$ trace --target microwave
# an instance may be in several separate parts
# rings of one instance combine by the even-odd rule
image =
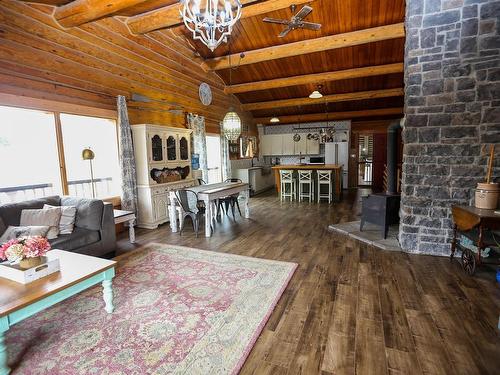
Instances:
[[[310,157],[309,160],[309,164],[324,164],[325,162],[325,158],[323,157]]]

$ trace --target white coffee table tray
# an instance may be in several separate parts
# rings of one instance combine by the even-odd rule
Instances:
[[[35,267],[27,269],[21,269],[18,264],[10,265],[12,264],[4,263],[0,264],[0,277],[6,278],[19,283],[25,284],[29,283],[56,272],[60,271],[60,263],[58,258],[51,258],[51,259],[44,257],[46,262]]]

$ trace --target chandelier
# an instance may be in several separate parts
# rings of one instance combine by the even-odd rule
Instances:
[[[241,133],[241,120],[237,113],[231,108],[226,114],[223,120],[222,125],[222,130],[225,137],[230,141],[237,141]]]
[[[231,34],[232,28],[241,15],[241,4],[239,0],[182,0],[183,6],[181,9],[181,16],[185,25],[193,34],[193,38],[201,41],[213,52],[222,42],[226,42],[228,36]]]

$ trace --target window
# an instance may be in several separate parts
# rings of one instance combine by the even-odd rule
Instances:
[[[0,161],[1,165],[0,180],[0,202],[4,203],[29,199],[55,194],[63,193],[59,167],[59,160],[54,121],[54,114],[40,111],[28,110],[0,106],[0,117],[2,121],[0,125]]]
[[[91,179],[90,161],[92,164],[92,169],[95,193],[95,197],[102,198],[121,195],[121,185],[116,126],[115,120],[85,116],[62,114],[60,116],[67,178],[69,195],[93,198]],[[95,155],[92,161],[82,159],[82,151],[86,148],[90,148]]]
[[[64,194],[87,197],[93,197],[89,161],[82,159],[82,149],[90,147],[96,155],[92,163],[95,192],[97,198],[107,198],[120,195],[121,180],[118,159],[118,144],[115,120],[102,118],[0,106],[0,162],[2,166],[0,176],[0,203],[14,202],[56,194]]]

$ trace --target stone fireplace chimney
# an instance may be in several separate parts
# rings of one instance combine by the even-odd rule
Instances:
[[[476,0],[407,0],[406,20],[405,75],[405,117],[403,135],[404,148],[403,163],[400,238],[400,242],[403,249],[409,252],[448,255],[452,224],[451,204],[473,204],[473,194],[476,183],[484,180],[488,145],[500,143],[500,1]],[[498,178],[500,170],[498,156],[493,175]]]

